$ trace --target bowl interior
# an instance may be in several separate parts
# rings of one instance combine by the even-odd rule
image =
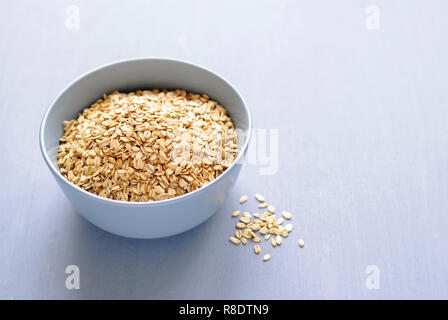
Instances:
[[[51,162],[58,171],[57,160],[57,152],[59,145],[59,139],[63,134],[63,121],[74,119],[84,108],[89,106],[98,99],[102,97],[104,93],[110,93],[115,90],[122,91],[133,91],[139,89],[184,89],[190,92],[199,93],[205,93],[212,99],[218,102],[225,107],[237,128],[246,131],[250,128],[250,116],[242,98],[234,88],[221,77],[203,68],[187,63],[178,61],[161,59],[134,59],[120,62],[101,67],[86,74],[69,85],[56,99],[47,112],[42,123],[41,142],[42,148],[47,154]],[[239,141],[241,151],[249,136],[245,135]]]

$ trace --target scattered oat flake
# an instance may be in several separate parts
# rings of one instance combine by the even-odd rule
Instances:
[[[292,214],[290,212],[284,211],[283,210],[282,215],[285,219],[290,220],[292,218]]]
[[[270,254],[266,254],[265,256],[264,254],[263,261],[265,262],[271,259],[271,255]]]
[[[238,210],[237,210],[232,213],[232,217],[236,217],[240,215],[240,211]]]
[[[255,245],[254,247],[254,251],[257,255],[258,254],[261,252],[261,249],[259,245]]]
[[[250,223],[251,221],[251,219],[247,217],[244,216],[240,218],[240,221],[246,224]]]
[[[289,223],[284,227],[285,231],[287,231],[289,233],[292,231],[293,227],[294,226],[290,223]]]
[[[246,246],[247,242],[246,238],[241,238],[241,242],[244,246],[245,244]]]
[[[247,195],[243,195],[240,199],[239,201],[241,205],[242,204],[244,203],[248,200],[248,196]]]
[[[256,243],[260,243],[261,241],[262,240],[258,237],[254,237],[253,236],[252,241]]]
[[[255,195],[255,199],[260,202],[264,202],[265,201],[264,196],[259,193],[256,193]]]
[[[240,240],[232,236],[229,238],[229,241],[236,245],[240,244]]]
[[[258,208],[262,209],[268,207],[268,204],[266,203],[261,203],[263,204],[259,204],[258,207]]]
[[[275,208],[271,205],[268,206],[268,210],[271,214],[275,213]]]
[[[248,212],[243,212],[243,216],[248,218],[252,218],[251,214]]]
[[[282,239],[280,235],[277,235],[275,239],[277,245],[281,245],[282,241]]]
[[[304,247],[304,240],[303,239],[299,239],[299,241],[298,242],[300,247]]]
[[[246,228],[246,224],[242,223],[243,222],[238,222],[236,225],[237,228],[242,229]]]

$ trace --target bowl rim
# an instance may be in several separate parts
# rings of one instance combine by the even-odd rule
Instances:
[[[238,90],[227,80],[219,74],[207,68],[197,64],[178,59],[154,57],[137,57],[118,60],[98,66],[80,75],[63,88],[52,101],[46,110],[40,124],[39,133],[39,139],[40,149],[45,162],[54,175],[66,183],[70,188],[82,193],[94,200],[101,202],[105,202],[114,205],[133,207],[151,207],[180,202],[201,193],[206,192],[206,189],[224,178],[236,165],[240,165],[240,161],[244,157],[252,136],[252,118],[251,113],[244,99]],[[205,186],[183,195],[168,199],[149,202],[135,202],[105,198],[85,190],[66,179],[50,160],[47,152],[44,146],[44,133],[47,122],[47,117],[60,97],[74,85],[88,76],[105,68],[120,64],[138,61],[148,61],[146,60],[185,64],[209,73],[215,76],[225,83],[235,92],[237,96],[242,102],[248,120],[247,137],[245,142],[235,160],[227,169],[211,182]]]

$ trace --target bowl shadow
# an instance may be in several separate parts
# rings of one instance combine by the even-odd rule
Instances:
[[[109,233],[95,226],[83,218],[73,209],[72,214],[76,214],[77,218],[72,220],[72,234],[76,239],[70,242],[72,246],[67,255],[68,260],[80,267],[81,290],[70,290],[73,294],[70,298],[82,299],[178,299],[178,290],[191,286],[191,280],[186,277],[185,270],[191,270],[203,254],[204,242],[201,240],[210,237],[210,224],[213,224],[219,212],[200,225],[186,232],[170,237],[146,240],[126,238]],[[194,292],[185,298],[195,299]],[[183,294],[189,290],[182,290]]]

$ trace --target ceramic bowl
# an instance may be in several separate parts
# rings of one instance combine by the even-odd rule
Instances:
[[[121,236],[146,239],[164,237],[178,234],[199,225],[214,214],[221,207],[237,180],[250,139],[252,126],[250,112],[242,97],[230,83],[214,72],[190,63],[167,59],[139,58],[112,63],[98,68],[85,74],[68,85],[51,104],[42,119],[40,131],[40,147],[44,160],[63,192],[79,214],[99,228]],[[60,138],[63,134],[63,121],[75,119],[80,112],[107,93],[117,90],[126,92],[141,89],[154,89],[184,89],[190,92],[205,93],[212,99],[218,102],[226,108],[236,127],[246,133],[239,143],[240,152],[235,162],[210,184],[182,196],[166,200],[151,202],[128,202],[103,198],[84,190],[67,180],[60,172],[57,163],[57,152]]]

